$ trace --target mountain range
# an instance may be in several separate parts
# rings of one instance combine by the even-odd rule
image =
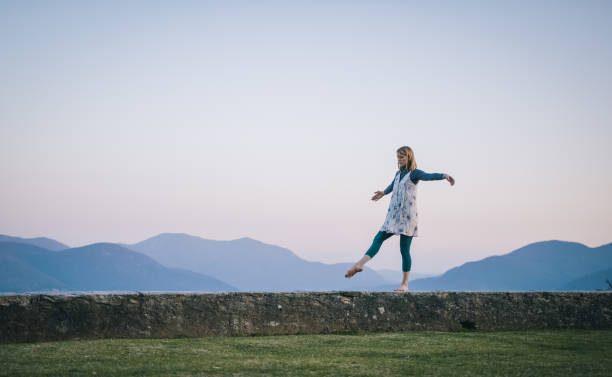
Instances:
[[[372,290],[372,288],[388,282],[374,270],[367,268],[360,274],[359,279],[347,279],[343,276],[353,263],[326,264],[318,262],[310,262],[300,258],[288,249],[268,244],[249,238],[242,238],[231,241],[219,241],[209,240],[184,234],[174,234],[164,233],[136,244],[125,245],[125,247],[142,253],[169,267],[188,268],[196,272],[217,278],[237,287],[243,291],[268,291],[272,292],[304,290],[313,291],[348,290]]]
[[[498,291],[552,291],[608,289],[604,275],[612,281],[612,243],[592,248],[579,243],[554,240],[533,243],[504,255],[487,257],[481,260],[467,263],[451,269],[440,276],[415,280],[410,287],[414,290]]]
[[[26,243],[0,242],[0,292],[68,291],[202,291],[206,292],[233,291],[238,289],[219,280],[184,269],[165,267],[147,256],[111,243],[98,243],[82,247],[53,251]]]
[[[396,288],[401,278],[401,272],[388,270],[378,272],[368,268],[351,279],[344,278],[344,273],[353,263],[327,264],[303,260],[288,249],[247,238],[228,241],[216,241],[179,233],[164,233],[134,244],[97,243],[77,248],[73,248],[49,238],[23,238],[0,235],[0,292],[75,291],[180,291],[203,292],[252,291],[320,291],[355,290],[388,291]],[[453,268],[439,276],[413,279],[409,284],[410,291],[448,290],[453,291],[525,291],[586,290],[609,289],[606,279],[612,282],[612,243],[593,248],[578,243],[554,240],[533,243],[503,255],[489,257]],[[389,285],[393,278],[398,283]]]

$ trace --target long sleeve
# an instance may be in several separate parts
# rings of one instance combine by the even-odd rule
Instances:
[[[390,193],[391,192],[392,192],[394,184],[395,178],[394,176],[394,178],[390,185],[384,190],[384,194],[386,195]],[[396,173],[396,177],[397,175],[399,173]]]
[[[413,183],[415,184],[420,180],[426,181],[439,180],[443,180],[444,178],[444,174],[442,173],[427,173],[419,169],[415,169],[412,173],[410,177]]]

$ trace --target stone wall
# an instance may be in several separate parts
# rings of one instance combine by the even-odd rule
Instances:
[[[102,294],[73,296],[37,295],[0,296],[0,343],[78,339],[115,338],[163,338],[246,335],[311,334],[363,330],[368,331],[433,330],[452,331],[465,329],[476,330],[501,330],[555,328],[579,328],[612,329],[612,293],[562,293],[540,292],[506,293],[444,292],[421,293],[367,292],[306,292],[300,293],[157,294]]]

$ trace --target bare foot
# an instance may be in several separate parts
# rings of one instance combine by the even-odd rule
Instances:
[[[408,292],[408,287],[406,285],[402,285],[398,288],[394,289],[394,292]]]
[[[360,265],[359,267],[356,263],[351,269],[349,269],[345,275],[346,278],[350,278],[351,277],[357,273],[363,271],[363,269]]]

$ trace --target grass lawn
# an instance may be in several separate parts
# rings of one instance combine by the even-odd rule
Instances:
[[[504,332],[413,332],[241,337],[215,337],[192,339],[110,339],[86,341],[69,341],[0,345],[0,376],[250,376],[259,375],[282,376],[336,376],[449,375],[568,376],[610,376],[612,372],[612,330],[536,330]]]

